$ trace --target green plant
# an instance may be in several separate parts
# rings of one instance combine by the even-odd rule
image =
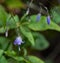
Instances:
[[[55,30],[60,32],[60,27],[55,23],[51,20],[52,21],[48,20],[50,21],[50,25],[49,22],[47,25],[47,17],[45,16],[40,16],[40,19],[37,23],[36,19],[37,15],[33,15],[29,16],[28,15],[29,12],[24,14],[20,19],[18,15],[14,15],[10,13],[10,14],[6,12],[4,7],[1,5],[0,6],[0,35],[1,33],[0,38],[0,63],[16,63],[14,62],[19,63],[44,63],[44,61],[34,56],[33,56],[29,54],[33,52],[30,52],[31,49],[38,50],[44,50],[48,48],[50,44],[49,43],[41,33],[38,32],[40,31],[51,30]],[[13,0],[9,1],[11,0],[6,0],[5,2],[7,6],[11,9],[12,8],[18,8],[23,7],[23,3],[22,3],[18,0],[15,2],[14,1],[16,0]],[[16,6],[16,2],[18,3]],[[30,20],[29,18],[30,16]],[[15,41],[15,45],[14,43]],[[4,34],[6,35],[3,35]]]

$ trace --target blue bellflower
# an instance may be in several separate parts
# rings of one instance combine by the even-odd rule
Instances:
[[[41,15],[39,12],[36,18],[36,21],[40,21]]]
[[[15,39],[14,44],[14,45],[18,45],[18,46],[22,44],[23,42],[21,37],[19,36]]]
[[[47,23],[50,24],[50,16],[48,14],[47,19]]]

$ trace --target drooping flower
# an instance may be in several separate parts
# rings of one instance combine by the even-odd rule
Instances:
[[[50,16],[48,14],[47,19],[47,23],[50,24]]]
[[[36,18],[36,21],[40,21],[41,15],[39,12]]]
[[[19,36],[15,39],[14,44],[14,45],[18,45],[18,46],[22,44],[23,42],[21,37]]]

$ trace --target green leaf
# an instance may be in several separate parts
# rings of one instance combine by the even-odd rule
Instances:
[[[60,23],[60,6],[56,6],[55,8],[54,6],[51,10],[51,12],[52,20],[56,23]]]
[[[12,51],[10,50],[13,50],[13,45],[14,44],[10,43],[8,49],[8,50]]]
[[[19,62],[14,59],[10,58],[9,60],[8,58],[8,63],[21,63]]]
[[[33,32],[33,34],[35,41],[35,46],[33,48],[37,50],[44,50],[48,48],[49,47],[49,43],[42,34],[38,33],[34,32],[36,33]]]
[[[16,56],[16,52],[12,50],[10,50],[12,51],[9,50],[5,51],[5,54],[11,57],[15,57]]]
[[[0,36],[0,48],[4,50],[7,48],[9,41],[7,38],[3,37]]]
[[[19,62],[23,61],[21,62],[31,63],[27,60],[22,56],[17,56],[17,53],[14,51],[13,50],[11,51],[7,50],[9,51],[5,51],[4,53],[11,58],[18,62]]]
[[[14,59],[18,61],[21,61],[25,58],[17,56],[17,53],[15,51],[11,50],[12,51],[8,50],[4,52],[6,53],[5,54]]]
[[[31,63],[23,57],[15,57],[14,59],[21,62],[22,61],[24,63]]]
[[[1,57],[4,51],[0,49],[0,57]]]
[[[3,55],[0,59],[0,63],[8,63],[5,57]]]
[[[16,23],[14,17],[16,16],[11,16],[11,14],[9,14],[7,18],[7,27],[12,28],[10,29],[16,28]]]
[[[34,56],[28,56],[28,60],[32,63],[44,63],[44,61]]]
[[[0,5],[0,27],[4,26],[6,22],[7,16],[7,14],[4,8],[2,8],[4,7]]]
[[[23,35],[29,40],[33,47],[35,45],[33,36],[30,30],[26,27],[20,26],[20,29]]]
[[[17,53],[15,51],[11,50],[12,51],[9,50],[4,52],[6,53],[5,54],[14,59],[18,61],[20,61],[24,60],[24,58],[20,56],[21,57],[17,56]]]
[[[41,16],[41,18],[39,22],[36,21],[36,15],[32,15],[34,16],[31,16],[31,21],[28,25],[29,28],[35,31],[40,31],[49,30],[53,30],[60,31],[60,27],[55,23],[52,21],[51,21],[50,25],[47,24],[47,20],[45,16]]]
[[[19,17],[17,15],[13,16],[10,14],[8,14],[7,21],[7,27],[12,29],[18,27],[19,25]]]
[[[24,4],[20,1],[22,0],[6,0],[5,2],[9,8],[23,8]]]
[[[6,29],[7,28],[1,27],[0,29],[0,33],[5,33]]]
[[[14,57],[15,60],[20,61],[24,61],[24,58],[22,57]]]
[[[16,23],[19,22],[19,18],[16,14],[14,17]]]

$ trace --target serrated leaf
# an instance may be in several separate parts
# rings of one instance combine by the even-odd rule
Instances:
[[[30,30],[28,28],[20,26],[20,29],[22,33],[29,41],[32,45],[33,47],[35,43],[34,44],[34,39],[32,34]]]
[[[28,56],[28,60],[32,63],[43,63],[45,62],[37,57],[33,56]]]
[[[49,47],[49,43],[42,34],[38,33],[34,32],[36,33],[33,32],[33,34],[35,41],[35,46],[33,48],[37,50],[44,50],[48,48]]]
[[[34,16],[31,16],[31,21],[28,25],[29,28],[35,31],[40,31],[49,30],[53,30],[60,31],[60,27],[55,23],[52,21],[51,20],[50,25],[47,24],[47,20],[45,16],[41,16],[41,18],[39,22],[36,21],[36,15],[32,15]]]

